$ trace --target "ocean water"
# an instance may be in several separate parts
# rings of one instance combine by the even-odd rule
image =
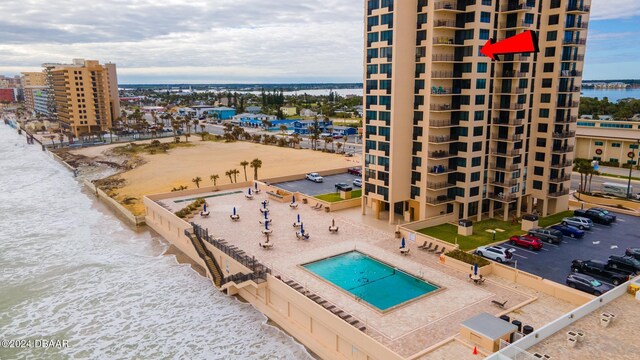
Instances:
[[[89,195],[67,170],[33,145],[29,145],[10,127],[0,123],[0,359],[312,359],[303,346],[275,327],[266,324],[266,317],[250,306],[215,290],[209,280],[197,274],[187,265],[178,264],[173,256],[162,255],[168,247],[165,241],[147,231],[136,232],[123,224]],[[15,340],[23,340],[24,348],[6,348]],[[54,347],[42,348],[43,341],[58,341]]]

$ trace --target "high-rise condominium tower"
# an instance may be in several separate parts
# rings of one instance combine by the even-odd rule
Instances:
[[[85,134],[93,134],[104,131],[108,131],[114,121],[120,114],[116,68],[115,64],[108,64],[102,65],[94,60],[75,59],[72,64],[43,64],[44,70],[48,87],[49,101],[48,111],[50,116],[60,122],[62,128],[66,129],[73,133],[76,137]]]
[[[449,217],[479,219],[482,213],[508,218],[510,214],[535,211],[544,215],[567,209],[578,106],[590,4],[590,0],[368,0],[365,4],[365,185],[364,204],[377,215],[389,213],[389,222],[394,222],[396,217],[411,221],[449,214]],[[531,29],[538,36],[538,53],[505,55],[494,61],[479,52],[489,38],[499,41]]]

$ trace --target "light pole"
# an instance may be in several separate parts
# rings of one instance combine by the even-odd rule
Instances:
[[[628,157],[630,158],[629,163],[629,175],[628,180],[627,195],[627,199],[631,198],[631,184],[632,172],[634,163],[635,153],[635,149],[639,148],[640,143],[640,139],[638,139],[636,144],[632,144],[631,146],[632,150],[628,153]]]

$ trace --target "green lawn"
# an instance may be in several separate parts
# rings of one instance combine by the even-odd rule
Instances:
[[[476,247],[507,239],[513,235],[521,234],[525,233],[521,229],[521,224],[511,225],[511,221],[507,222],[495,219],[489,219],[480,222],[474,223],[473,235],[466,237],[457,235],[457,226],[450,224],[445,224],[419,230],[420,233],[452,243],[456,243],[456,238],[461,250],[466,251],[477,248]],[[549,226],[560,222],[563,217],[572,215],[572,211],[566,211],[540,220],[538,224],[542,227]],[[491,230],[499,228],[505,232],[496,232],[494,241],[494,234],[485,230]]]
[[[337,202],[342,201],[344,200],[340,197],[339,193],[330,193],[328,194],[318,195],[314,197],[316,198],[324,201],[331,202]],[[356,190],[352,191],[352,198],[358,198],[362,196],[362,190]]]

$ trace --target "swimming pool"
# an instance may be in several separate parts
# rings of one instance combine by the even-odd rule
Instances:
[[[382,311],[388,310],[401,304],[439,289],[436,285],[426,282],[370,257],[358,251],[353,251],[343,254],[302,265],[306,269],[377,308]]]

